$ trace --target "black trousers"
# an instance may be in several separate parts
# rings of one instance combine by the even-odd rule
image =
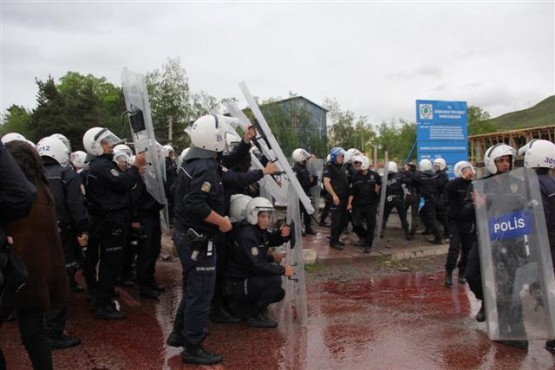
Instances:
[[[142,216],[140,220],[142,232],[137,245],[137,259],[136,263],[137,281],[140,286],[147,286],[154,282],[155,266],[161,251],[161,232],[160,217],[158,213],[154,214]]]
[[[340,236],[346,226],[347,222],[347,212],[346,208],[347,204],[347,198],[341,197],[338,205],[333,204],[333,200],[330,200],[331,225],[330,230],[330,244],[336,243],[340,240]]]
[[[265,309],[269,305],[281,301],[285,296],[285,292],[281,286],[282,282],[281,276],[273,276],[253,276],[241,281],[230,281],[230,300],[237,302],[241,307],[249,306],[253,308],[252,314],[256,314]]]
[[[469,251],[467,261],[465,275],[465,279],[466,279],[470,289],[478,300],[484,300],[483,289],[481,277],[481,271],[479,251],[478,243],[475,239]]]
[[[445,268],[448,273],[453,271],[457,267],[459,268],[459,274],[465,275],[468,256],[471,248],[476,240],[476,236],[473,230],[473,222],[464,222],[452,219],[449,219],[449,248],[446,260]],[[457,264],[457,260],[459,260],[458,265]]]
[[[357,235],[363,242],[365,247],[372,247],[374,238],[376,222],[376,217],[378,204],[376,203],[374,204],[360,205],[356,205],[353,209],[352,215],[354,227],[354,230]]]
[[[385,230],[386,224],[393,208],[397,210],[405,235],[406,237],[409,233],[409,227],[407,219],[407,211],[405,207],[404,200],[401,196],[391,195],[386,200],[384,208],[384,215],[382,224],[382,228],[381,232],[383,233],[383,230]]]
[[[436,239],[441,239],[441,234],[438,227],[437,222],[436,201],[431,198],[426,198],[425,203],[419,213],[420,217],[426,228],[426,229],[430,230]]]
[[[309,230],[312,228],[311,223],[311,216],[306,210],[302,202],[299,202],[300,206],[301,213],[303,218],[303,222],[305,227],[305,231],[308,230]]]
[[[86,284],[88,292],[95,292],[97,288],[97,266],[100,256],[100,242],[96,229],[92,223],[92,227],[89,233],[89,237],[88,242],[85,253],[85,258],[83,266],[83,274]]]
[[[115,287],[118,275],[121,271],[123,262],[124,247],[126,242],[126,231],[129,226],[127,220],[129,219],[127,214],[111,213],[102,218],[93,218],[93,222],[98,236],[100,257],[98,272],[97,295],[96,305],[99,307],[104,307],[112,304],[112,300],[115,295]]]
[[[15,311],[15,316],[22,342],[30,358],[34,370],[49,370],[53,369],[51,350],[50,346],[47,340],[46,332],[43,325],[44,317],[44,312],[34,309],[19,309]]]

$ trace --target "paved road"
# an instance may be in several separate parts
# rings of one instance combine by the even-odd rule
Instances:
[[[543,349],[543,341],[534,341],[527,352],[492,343],[487,336],[484,325],[472,319],[479,306],[465,286],[459,285],[450,290],[442,286],[442,273],[432,273],[405,273],[381,279],[331,280],[311,279],[309,273],[307,292],[309,312],[309,320],[306,326],[280,324],[279,329],[271,330],[248,328],[243,325],[209,325],[210,334],[206,341],[207,348],[223,354],[225,363],[211,368],[236,369],[548,369],[555,368],[555,357]],[[165,345],[181,291],[179,262],[159,263],[159,280],[169,288],[159,302],[137,298],[135,289],[121,290],[121,296],[129,317],[125,321],[113,322],[95,320],[83,294],[74,294],[71,298],[68,328],[72,334],[82,338],[84,343],[78,347],[54,352],[55,369],[181,369],[180,350]],[[4,350],[10,369],[30,369],[30,363],[20,343],[15,323],[7,323],[1,329],[0,344]]]

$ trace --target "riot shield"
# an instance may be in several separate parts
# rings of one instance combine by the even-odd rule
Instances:
[[[506,173],[473,182],[476,207],[476,219],[488,332],[489,337],[493,340],[555,339],[555,285],[553,268],[541,196],[537,176],[532,170],[522,168]]]
[[[166,198],[164,187],[163,179],[165,175],[162,170],[165,165],[165,158],[159,155],[153,127],[150,108],[145,80],[144,76],[130,71],[125,67],[122,73],[122,85],[125,99],[130,121],[132,135],[136,153],[144,153],[147,165],[143,177],[147,190],[153,197],[157,201],[165,206],[161,213],[162,226],[164,230],[169,230],[169,221]]]

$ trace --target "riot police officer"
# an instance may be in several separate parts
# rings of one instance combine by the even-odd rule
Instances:
[[[284,225],[278,230],[270,233],[268,229],[274,209],[270,201],[261,197],[250,200],[245,209],[245,214],[247,223],[240,226],[234,231],[233,242],[229,252],[229,257],[225,273],[227,290],[232,300],[238,303],[241,308],[246,309],[247,325],[252,327],[263,328],[275,328],[278,323],[266,317],[264,313],[269,304],[281,301],[285,295],[282,285],[281,276],[293,276],[293,269],[290,265],[280,266],[281,255],[277,253],[269,254],[269,247],[281,245],[288,240],[290,231],[288,226]]]
[[[473,208],[466,207],[471,189],[472,179],[475,173],[473,166],[468,161],[461,161],[455,164],[454,171],[456,178],[449,181],[445,186],[444,192],[446,201],[446,210],[448,218],[449,236],[449,248],[445,265],[446,275],[444,285],[448,287],[453,286],[452,275],[456,265],[458,269],[458,279],[461,284],[465,283],[465,271],[468,254],[475,240],[475,220]],[[460,252],[460,259],[457,266],[457,262]]]
[[[310,158],[310,154],[305,150],[301,148],[298,148],[293,151],[292,156],[294,162],[293,171],[295,173],[298,180],[306,195],[310,197],[310,189],[318,183],[318,179],[311,176],[306,166],[306,161]],[[317,233],[312,229],[311,222],[311,216],[306,210],[301,202],[300,204],[301,208],[301,212],[303,219],[305,227],[304,234],[314,235]]]
[[[549,175],[549,170],[555,169],[555,144],[546,140],[533,140],[518,151],[520,155],[524,151],[524,167],[531,168],[537,173],[545,216],[546,225],[550,247],[553,265],[555,266],[555,179]],[[555,352],[555,339],[547,340],[544,347],[551,352]]]
[[[340,240],[340,236],[346,225],[346,210],[349,193],[349,181],[345,172],[342,168],[345,152],[342,147],[335,147],[330,150],[330,160],[326,165],[323,172],[323,181],[327,196],[330,200],[331,225],[329,247],[339,250],[343,250],[344,242]]]
[[[94,127],[88,130],[83,137],[83,146],[90,155],[96,156],[90,164],[87,176],[87,200],[92,224],[99,240],[100,254],[100,263],[99,261],[95,318],[100,319],[122,319],[126,317],[126,313],[120,310],[119,304],[115,299],[115,289],[116,280],[122,266],[124,247],[126,242],[127,230],[130,224],[130,193],[140,179],[140,173],[144,171],[145,160],[143,154],[137,154],[133,164],[124,173],[113,160],[113,147],[122,141],[107,128]]]
[[[38,152],[41,157],[46,173],[50,189],[54,197],[57,221],[64,254],[66,272],[73,291],[84,291],[83,287],[79,286],[75,280],[75,274],[78,268],[78,259],[82,256],[80,248],[88,243],[89,220],[88,213],[85,207],[84,202],[81,177],[75,172],[69,163],[70,153],[65,144],[55,136],[50,136],[40,140],[37,145]],[[81,340],[64,334],[68,312],[67,305],[63,305],[61,309],[47,312],[45,316],[45,327],[51,348],[55,349],[72,347],[80,344]]]
[[[220,123],[217,115],[207,115],[199,118],[185,131],[191,138],[191,147],[184,158],[176,180],[175,193],[174,225],[175,229],[174,240],[183,268],[183,295],[177,312],[173,330],[167,342],[181,341],[185,347],[182,356],[183,363],[206,364],[215,364],[221,362],[222,356],[205,351],[202,345],[205,335],[205,328],[208,318],[216,280],[216,251],[214,240],[218,234],[230,231],[232,226],[228,218],[224,216],[224,192],[219,158],[225,147],[226,126],[224,121]]]
[[[404,194],[405,194],[403,186],[411,181],[402,172],[398,172],[398,167],[396,163],[391,160],[388,164],[388,174],[386,192],[386,198],[382,225],[382,229],[380,232],[380,237],[382,237],[390,214],[394,207],[397,211],[405,236],[406,240],[411,240],[412,236],[409,232],[409,226],[407,220],[407,213],[404,201]]]
[[[444,158],[436,158],[433,162],[434,169],[436,173],[437,177],[437,194],[436,213],[438,222],[442,225],[444,233],[443,234],[445,238],[448,238],[449,234],[448,218],[446,208],[447,207],[446,202],[444,189],[449,179],[447,172],[447,164]]]
[[[370,253],[373,243],[375,230],[377,209],[379,202],[379,189],[381,185],[381,178],[379,174],[369,169],[369,159],[364,156],[356,156],[352,159],[355,166],[360,165],[360,170],[353,175],[350,187],[347,209],[352,215],[355,233],[357,234],[364,249],[364,253]],[[366,228],[362,225],[365,220]]]

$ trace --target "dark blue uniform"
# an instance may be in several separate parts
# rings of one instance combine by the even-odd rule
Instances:
[[[443,226],[444,236],[447,238],[449,234],[449,227],[447,211],[447,207],[444,189],[449,180],[446,170],[436,171],[437,177],[437,189],[438,193],[437,196],[436,213],[438,222]]]
[[[445,186],[444,191],[444,195],[446,203],[446,213],[448,218],[449,236],[449,249],[445,267],[447,274],[451,274],[455,267],[459,268],[459,278],[460,282],[464,282],[463,278],[465,274],[467,259],[470,250],[476,239],[475,217],[473,207],[468,203],[471,199],[472,181],[463,179],[459,177],[449,181]],[[459,252],[461,256],[457,266],[457,261],[459,258]]]
[[[204,221],[212,211],[224,216],[224,190],[222,182],[221,168],[218,161],[211,159],[191,159],[183,162],[176,179],[175,194],[174,224],[175,228],[174,240],[183,268],[183,295],[178,309],[174,326],[174,332],[182,332],[186,343],[193,345],[199,345],[205,337],[204,328],[208,319],[211,301],[214,291],[216,279],[216,250],[214,246],[214,240],[220,232],[217,226]],[[191,229],[201,236],[202,240],[194,242],[186,238],[186,233]]]
[[[116,280],[122,266],[124,247],[130,223],[131,210],[130,193],[140,179],[138,167],[132,166],[124,172],[114,163],[112,154],[105,154],[95,158],[90,164],[86,182],[87,200],[92,226],[99,240],[100,260],[98,275],[97,293],[96,304],[98,317],[99,309],[105,312],[115,312],[115,307],[111,300],[114,296]]]
[[[79,235],[85,232],[89,232],[89,220],[88,213],[85,207],[82,179],[71,166],[64,168],[55,160],[49,157],[42,157],[50,189],[54,198],[59,232],[64,254],[65,266],[70,285],[75,291],[84,290],[75,283],[75,274],[83,259],[77,239]],[[65,330],[68,311],[65,303],[60,309],[47,312],[45,316],[45,328],[49,338],[60,338]]]
[[[323,172],[323,178],[329,177],[330,183],[335,193],[339,199],[339,205],[334,205],[332,195],[327,193],[330,203],[331,222],[330,239],[330,246],[337,245],[340,241],[340,235],[346,226],[347,216],[346,208],[349,194],[349,181],[346,172],[342,169],[341,165],[329,162],[326,165]]]
[[[419,193],[425,202],[419,213],[421,219],[427,230],[430,230],[435,237],[434,242],[441,243],[441,235],[437,223],[437,211],[436,207],[438,199],[438,189],[437,184],[438,178],[437,174],[432,171],[419,171],[412,174],[410,181],[413,186],[417,187]]]
[[[397,172],[395,173],[389,173],[388,175],[386,193],[386,197],[384,209],[384,214],[381,233],[380,235],[383,235],[389,216],[394,207],[397,211],[405,234],[406,240],[410,239],[409,228],[407,220],[407,213],[404,201],[404,193],[403,184],[409,183],[410,181],[403,173]]]
[[[352,213],[354,226],[354,230],[365,247],[365,252],[369,253],[372,246],[375,232],[377,207],[379,203],[379,196],[376,187],[381,185],[381,178],[379,174],[369,169],[365,175],[363,172],[358,172],[353,175],[350,187],[350,194],[353,198],[352,203],[353,208]],[[366,229],[362,224],[366,220]]]
[[[262,230],[256,225],[247,224],[240,227],[233,232],[233,238],[234,242],[230,244],[228,261],[225,272],[227,290],[232,300],[237,302],[241,305],[248,305],[251,309],[250,315],[256,315],[265,310],[269,304],[281,301],[285,297],[285,292],[281,286],[282,282],[281,276],[285,274],[285,268],[278,264],[274,263],[273,257],[268,255],[269,247],[281,245],[287,240],[281,237],[279,230],[272,233],[266,230]]]

